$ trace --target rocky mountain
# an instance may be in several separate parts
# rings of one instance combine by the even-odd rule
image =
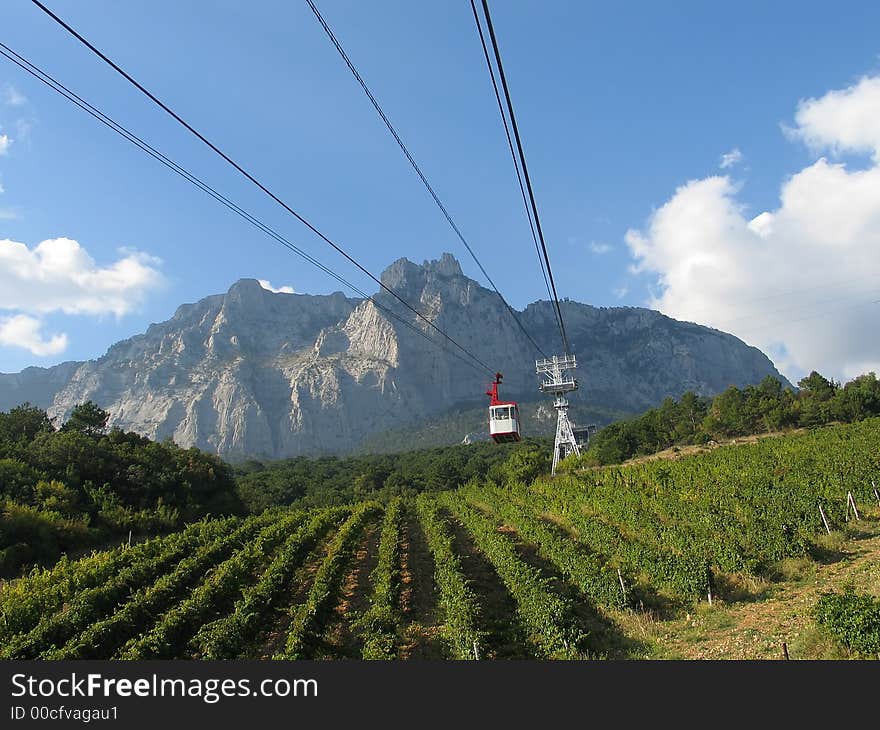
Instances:
[[[91,399],[112,413],[110,425],[206,449],[232,459],[249,457],[272,458],[352,451],[366,438],[387,430],[419,426],[481,402],[491,374],[477,371],[455,355],[461,353],[383,290],[373,301],[348,298],[340,292],[325,296],[275,293],[263,289],[256,280],[242,279],[224,293],[181,306],[169,321],[151,325],[145,333],[115,344],[100,359],[0,376],[0,410],[27,400],[63,419],[76,404]],[[784,380],[764,354],[731,335],[639,308],[598,308],[568,300],[561,303],[572,347],[579,361],[577,402],[612,412],[638,412],[689,389],[709,396],[731,385],[753,384],[769,374]],[[536,401],[535,351],[495,293],[464,276],[457,261],[448,253],[437,260],[418,265],[401,258],[382,273],[382,281],[483,362],[504,372],[504,394]],[[520,313],[521,321],[546,353],[559,349],[551,304],[538,300]],[[423,338],[422,332],[445,346],[440,348]]]

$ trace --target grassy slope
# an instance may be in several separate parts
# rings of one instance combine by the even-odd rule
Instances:
[[[711,608],[705,601],[683,617],[662,621],[645,614],[619,612],[616,618],[627,634],[642,641],[648,649],[638,658],[683,659],[782,659],[785,642],[791,659],[839,659],[847,656],[815,627],[812,611],[821,593],[833,589],[839,591],[848,583],[854,584],[858,590],[880,595],[880,512],[874,511],[873,515],[863,515],[863,521],[844,539],[842,535],[829,542],[829,556],[821,562],[793,561],[788,565],[787,581],[772,583],[753,579],[750,585],[738,586],[738,600],[716,600]]]
[[[812,612],[821,593],[832,590],[841,591],[845,585],[852,584],[858,589],[880,597],[880,506],[861,513],[862,521],[849,523],[846,533],[837,533],[823,542],[828,554],[819,560],[792,560],[781,567],[778,583],[747,577],[741,584],[728,586],[729,600],[715,599],[711,608],[706,600],[684,616],[664,621],[648,613],[616,612],[614,618],[627,635],[642,642],[643,652],[632,658],[673,659],[783,659],[783,642],[791,659],[843,659],[847,655],[816,627]],[[700,454],[724,446],[749,444],[764,438],[777,438],[803,433],[804,428],[790,431],[743,437],[708,446],[689,446],[668,449],[654,454],[629,460],[626,465],[661,459],[675,460]]]

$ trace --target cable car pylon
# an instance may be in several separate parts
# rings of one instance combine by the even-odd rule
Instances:
[[[578,389],[578,382],[567,372],[577,368],[576,356],[572,355],[556,356],[550,358],[536,361],[536,374],[545,376],[538,387],[542,392],[554,395],[554,407],[557,412],[557,424],[553,454],[551,474],[555,475],[558,462],[571,454],[580,455],[580,448],[575,438],[573,426],[568,416],[569,401],[564,395]]]

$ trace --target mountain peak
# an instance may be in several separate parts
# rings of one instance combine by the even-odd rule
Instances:
[[[250,278],[241,278],[231,285],[227,293],[229,295],[252,295],[255,293],[265,291],[263,287],[258,280]]]
[[[421,266],[416,264],[404,257],[395,261],[383,271],[380,277],[382,284],[393,290],[406,290],[410,288],[423,286],[428,280],[438,277],[464,277],[460,264],[452,254],[447,252],[442,254],[439,260],[425,260]]]
[[[431,261],[426,260],[423,264],[423,268],[429,272],[445,276],[462,276],[464,275],[460,265],[456,258],[450,253],[444,251],[439,260]]]

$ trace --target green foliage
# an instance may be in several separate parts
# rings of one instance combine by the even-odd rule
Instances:
[[[124,545],[114,549],[94,552],[80,560],[70,561],[64,555],[52,569],[34,568],[28,576],[0,584],[0,644],[14,635],[24,633],[33,628],[44,615],[51,615],[76,595],[102,583],[137,561],[153,559],[171,537],[151,539],[129,548]]]
[[[516,449],[503,464],[502,469],[506,483],[532,483],[538,476],[550,472],[551,462],[550,454],[546,448],[540,448],[535,446]]]
[[[549,470],[546,457],[550,444],[534,439],[524,439],[521,443],[502,445],[486,442],[402,453],[366,456],[309,458],[301,457],[264,464],[252,460],[237,467],[236,491],[249,512],[259,512],[271,506],[292,505],[302,508],[343,504],[372,498],[383,502],[425,491],[442,491],[456,488],[469,480],[489,478],[502,480],[506,462],[523,453],[520,470],[525,477]]]
[[[660,460],[624,467],[599,469],[555,480],[550,486],[534,485],[581,527],[590,519],[610,523],[619,531],[695,562],[691,568],[682,562],[676,570],[686,571],[675,582],[696,588],[700,578],[700,561],[725,572],[761,573],[781,559],[808,555],[812,541],[825,530],[817,506],[821,503],[833,527],[843,525],[846,519],[846,495],[851,490],[856,500],[872,501],[871,480],[877,480],[880,462],[880,418],[854,424],[829,427],[781,438],[764,439],[752,444],[719,448],[690,458],[672,461]]]
[[[292,660],[306,658],[316,637],[315,630],[319,624],[321,617],[332,605],[332,601],[338,593],[346,567],[350,561],[354,550],[366,524],[381,512],[381,506],[374,502],[365,502],[356,507],[351,516],[342,526],[328,547],[325,557],[315,575],[312,585],[304,602],[292,608],[292,619],[288,633],[284,652],[276,658]]]
[[[597,554],[587,552],[566,536],[531,514],[529,509],[512,500],[510,490],[502,490],[491,484],[481,488],[470,487],[459,492],[472,503],[489,506],[504,523],[513,527],[524,540],[536,546],[540,555],[554,564],[567,579],[594,605],[609,607],[624,607],[627,601],[620,585],[617,573],[604,558]]]
[[[707,595],[707,565],[705,560],[691,554],[682,554],[664,543],[655,543],[645,538],[638,528],[638,520],[651,519],[650,515],[633,509],[631,503],[626,509],[632,512],[633,519],[628,523],[615,524],[608,522],[608,516],[600,511],[604,506],[604,501],[595,503],[588,501],[581,485],[573,480],[557,480],[551,485],[534,484],[531,490],[521,489],[509,495],[525,508],[550,515],[576,533],[579,542],[596,554],[606,556],[630,575],[645,575],[653,586],[664,589],[672,596],[688,601]]]
[[[857,654],[874,658],[880,656],[880,600],[868,594],[857,593],[853,586],[849,586],[841,593],[830,592],[822,594],[814,610],[814,615],[818,624],[827,630],[837,642],[848,650]]]
[[[358,448],[357,453],[364,455],[389,454],[430,450],[440,447],[460,445],[465,434],[487,434],[487,402],[482,400],[471,406],[462,403],[452,411],[445,413],[432,413],[430,417],[392,429],[371,434],[365,437]],[[546,419],[546,401],[529,399],[536,397],[533,391],[524,395],[525,399],[518,398],[522,432],[539,441],[551,443],[555,430],[555,420]],[[606,424],[628,416],[632,413],[598,406],[590,399],[574,399],[569,414],[576,423],[589,423]]]
[[[128,641],[117,654],[118,659],[172,659],[181,652],[198,627],[218,619],[231,608],[233,602],[240,597],[246,586],[250,585],[254,571],[266,562],[280,542],[298,528],[305,519],[305,514],[297,512],[290,514],[279,513],[275,520],[229,559],[207,574],[199,586],[186,598],[176,605],[163,612],[158,622],[150,629]]]
[[[639,417],[614,423],[603,429],[593,438],[589,449],[580,462],[586,465],[603,465],[620,463],[633,457],[648,455],[675,445],[700,444],[712,440],[777,431],[797,426],[813,427],[837,421],[854,422],[880,415],[880,383],[873,372],[857,377],[843,387],[814,371],[799,383],[800,391],[794,392],[786,388],[774,377],[768,376],[757,385],[743,388],[731,387],[710,400],[688,392],[677,402],[670,398],[659,407],[648,411]]]
[[[872,486],[880,473],[880,417],[714,450],[685,459],[597,469],[524,484],[474,480],[462,488],[389,501],[383,516],[369,608],[348,628],[362,640],[361,657],[394,659],[401,630],[402,521],[414,504],[431,553],[442,633],[454,658],[478,658],[489,641],[489,627],[510,619],[527,631],[532,655],[550,658],[587,657],[583,603],[602,613],[608,608],[636,606],[641,596],[682,608],[704,598],[718,573],[770,573],[782,558],[806,558],[824,528],[817,507],[821,503],[834,529],[846,520],[846,495],[851,492],[858,503],[875,502]],[[294,658],[313,656],[367,525],[381,514],[380,502],[366,501],[354,506],[329,507],[306,513],[277,509],[252,517],[201,520],[180,532],[71,561],[63,557],[52,570],[35,569],[26,577],[0,584],[0,658],[236,658],[260,656],[276,641],[266,630],[285,606],[292,619],[283,656]],[[850,591],[821,597],[815,620],[852,654],[872,657],[880,651],[880,600]],[[486,614],[499,606],[479,569],[466,576],[453,527],[488,560],[515,605],[516,618]],[[26,507],[29,517],[80,509],[65,485],[46,480],[34,493],[42,505]],[[425,563],[410,552],[406,560],[409,570]],[[605,642],[602,628],[590,642]]]
[[[210,659],[236,659],[247,645],[261,630],[264,620],[283,597],[285,588],[306,555],[324,534],[351,512],[346,506],[318,510],[309,521],[288,538],[256,583],[246,588],[230,613],[201,627],[189,643],[197,658]]]
[[[0,577],[13,575],[32,565],[52,563],[64,552],[87,547],[116,535],[149,535],[178,529],[186,522],[196,520],[208,514],[235,514],[243,511],[235,492],[232,470],[218,458],[193,449],[182,449],[169,442],[159,444],[133,433],[112,430],[104,435],[108,414],[90,402],[74,408],[73,415],[59,432],[54,430],[45,412],[25,404],[0,416]]]
[[[433,557],[435,568],[434,579],[440,595],[440,605],[444,614],[443,633],[452,650],[452,655],[458,659],[475,659],[479,657],[479,650],[483,640],[482,632],[478,628],[479,608],[476,597],[463,573],[460,560],[454,549],[452,537],[439,511],[439,506],[434,498],[425,494],[418,497],[416,503],[421,525]]]
[[[30,403],[25,403],[12,409],[8,412],[0,412],[0,456],[4,456],[14,452],[16,446],[20,444],[26,444],[33,440],[37,434],[55,432],[52,423],[45,411],[34,407]]]
[[[109,412],[99,408],[92,400],[74,407],[68,419],[62,427],[61,431],[78,431],[91,436],[95,436],[101,434],[105,429],[110,416]]]
[[[89,519],[87,515],[68,516],[58,511],[42,509],[28,505],[20,504],[9,499],[0,498],[0,574],[10,575],[18,571],[24,566],[36,563],[47,563],[57,559],[58,555],[83,546],[94,545],[99,539],[99,533],[89,527]]]
[[[369,609],[358,619],[357,624],[363,631],[364,640],[362,654],[362,659],[375,660],[388,660],[396,658],[395,648],[396,628],[398,624],[397,607],[401,589],[400,554],[401,523],[403,511],[402,501],[398,499],[391,502],[386,509],[381,530],[377,564],[371,575],[373,590]]]
[[[519,557],[512,542],[496,530],[496,526],[480,512],[465,502],[461,492],[443,494],[442,500],[469,531],[481,552],[488,558],[516,602],[518,615],[531,632],[530,637],[540,655],[546,658],[562,658],[569,659],[586,658],[579,645],[584,638],[572,620],[573,606],[569,601],[553,593],[549,588],[549,581],[543,577],[540,571],[526,563]]]
[[[160,613],[187,591],[213,566],[252,538],[269,521],[277,523],[277,515],[265,514],[247,520],[231,533],[221,534],[214,539],[200,546],[191,554],[185,557],[169,572],[159,577],[154,583],[144,586],[106,617],[90,625],[59,648],[44,652],[40,657],[48,659],[96,659],[111,655],[125,641],[143,630],[149,623],[152,617]]]
[[[102,583],[76,594],[57,612],[43,615],[37,624],[28,632],[14,636],[0,650],[0,659],[32,659],[59,647],[99,618],[114,611],[116,606],[132,592],[154,580],[199,546],[233,530],[237,522],[237,517],[224,520],[214,520],[198,523],[183,531],[170,536],[161,543],[161,550],[156,554],[132,563]]]

